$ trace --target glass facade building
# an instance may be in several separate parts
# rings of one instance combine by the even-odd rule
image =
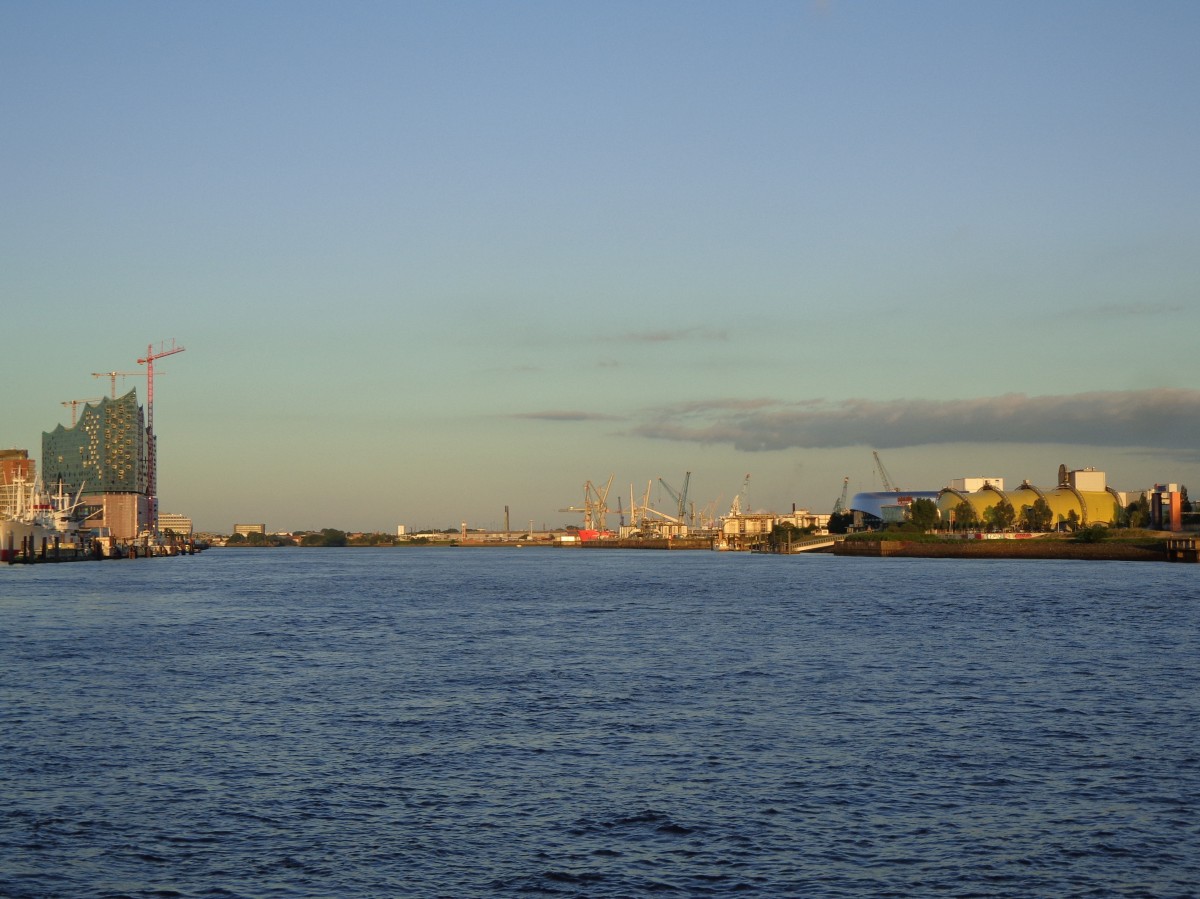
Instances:
[[[74,494],[82,488],[84,498],[113,494],[147,495],[148,489],[148,441],[154,438],[147,434],[144,409],[138,405],[135,389],[116,399],[103,398],[99,403],[85,405],[75,425],[69,428],[60,424],[52,432],[44,432],[42,438],[42,476],[47,489],[56,490],[61,480],[64,490]]]

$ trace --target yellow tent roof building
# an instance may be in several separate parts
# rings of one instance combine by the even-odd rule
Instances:
[[[1070,520],[1072,510],[1081,526],[1096,524],[1112,525],[1117,521],[1122,502],[1116,491],[1106,485],[1106,473],[1090,468],[1073,471],[1060,467],[1058,487],[1050,489],[1038,488],[1026,480],[1016,489],[1006,491],[996,479],[988,479],[979,490],[969,491],[949,486],[940,491],[936,504],[943,521],[949,521],[960,503],[965,502],[971,507],[977,520],[984,521],[985,512],[1006,499],[1019,517],[1024,506],[1032,506],[1038,498],[1045,500],[1053,515],[1052,522],[1056,524]]]

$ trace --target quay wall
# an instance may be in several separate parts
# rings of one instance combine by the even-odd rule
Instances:
[[[836,555],[847,556],[979,559],[1002,559],[1124,561],[1166,561],[1165,544],[1124,543],[1120,542],[1080,543],[1063,540],[1008,540],[931,542],[903,541],[853,541],[847,540],[836,545],[833,551]]]
[[[588,541],[580,544],[581,548],[594,549],[642,549],[665,550],[711,550],[713,546],[712,538],[675,537],[677,538],[649,538],[598,540]]]

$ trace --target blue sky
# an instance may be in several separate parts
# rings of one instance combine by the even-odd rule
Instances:
[[[935,490],[957,476],[988,475],[1052,485],[1059,464],[1101,467],[1119,490],[1170,480],[1200,488],[1200,56],[1200,6],[1190,2],[829,3],[57,3],[0,5],[0,286],[6,390],[0,444],[40,450],[40,433],[71,416],[61,401],[99,396],[109,388],[92,371],[135,370],[148,345],[174,337],[187,351],[160,362],[156,391],[161,508],[191,514],[201,528],[228,530],[235,521],[265,521],[271,529],[500,526],[506,504],[514,522],[573,523],[585,482],[614,478],[614,493],[692,472],[692,498],[726,508],[748,472],[754,508],[831,507],[847,475],[853,491],[875,489],[872,448],[903,487]]]

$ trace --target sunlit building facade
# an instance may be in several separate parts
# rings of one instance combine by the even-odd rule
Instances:
[[[147,432],[144,409],[138,405],[135,389],[116,399],[103,398],[99,403],[85,405],[76,424],[69,428],[60,424],[53,431],[42,433],[42,473],[47,490],[55,491],[60,487],[70,495],[80,492],[90,512],[88,525],[109,529],[113,536],[123,539],[133,539],[149,526],[148,467],[147,462],[150,436]]]

